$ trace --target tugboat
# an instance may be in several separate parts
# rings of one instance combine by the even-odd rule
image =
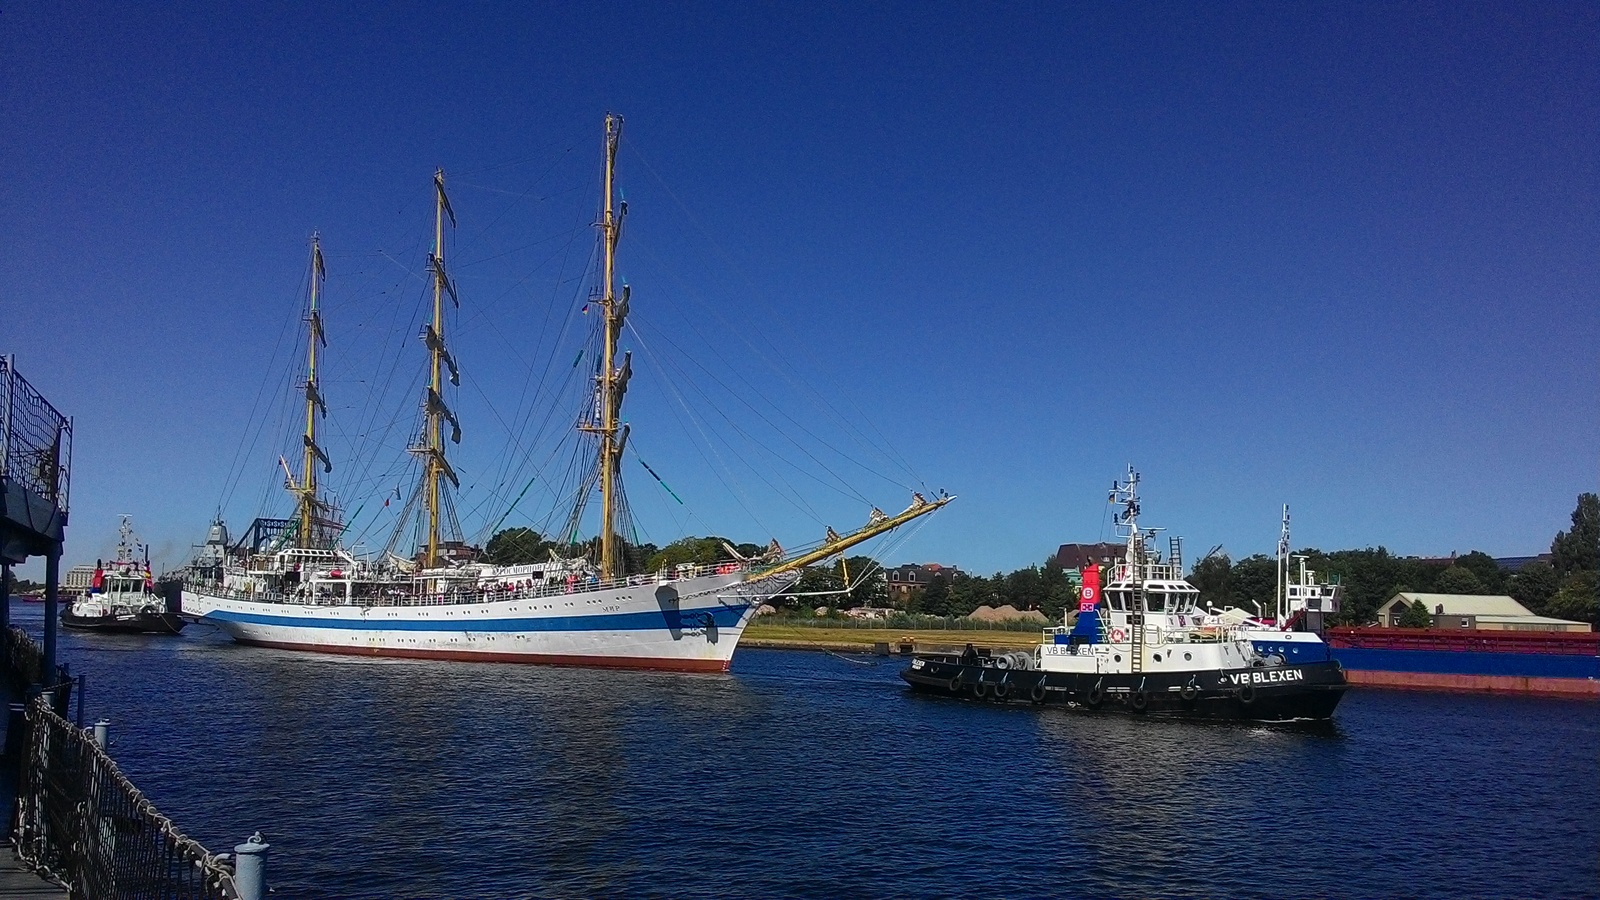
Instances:
[[[1291,663],[1278,654],[1261,655],[1239,624],[1201,610],[1198,590],[1182,578],[1181,545],[1174,539],[1169,559],[1164,562],[1152,544],[1157,529],[1139,527],[1138,474],[1130,467],[1126,482],[1114,482],[1109,499],[1122,507],[1115,521],[1126,538],[1126,557],[1111,568],[1102,600],[1099,567],[1092,564],[1083,568],[1083,586],[1076,621],[1043,630],[1041,644],[1033,652],[983,653],[970,647],[962,654],[918,654],[900,675],[915,691],[979,700],[1066,704],[1086,709],[1189,718],[1274,722],[1328,720],[1349,686],[1338,662],[1326,659]]]
[[[134,540],[129,516],[122,516],[117,556],[108,566],[98,561],[88,590],[72,602],[60,615],[63,627],[88,631],[152,634],[179,634],[186,623],[178,614],[168,610],[163,599],[156,594],[148,557],[148,549]],[[139,548],[143,549],[143,561],[138,560]]]
[[[1270,621],[1256,618],[1236,609],[1223,610],[1222,615],[1240,624],[1243,634],[1262,656],[1276,655],[1290,662],[1334,659],[1331,650],[1322,637],[1331,618],[1341,611],[1342,586],[1337,579],[1318,581],[1316,572],[1307,568],[1307,556],[1290,554],[1289,508],[1285,504],[1278,548],[1274,616]],[[1298,564],[1298,579],[1294,573],[1291,559]]]

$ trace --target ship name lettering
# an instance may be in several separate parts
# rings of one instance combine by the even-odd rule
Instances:
[[[1228,679],[1233,685],[1278,683],[1304,680],[1304,672],[1299,670],[1271,670],[1269,671],[1254,671],[1229,675]]]

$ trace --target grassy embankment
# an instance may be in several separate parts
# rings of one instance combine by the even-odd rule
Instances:
[[[966,644],[997,649],[1030,649],[1040,642],[1040,631],[975,630],[971,631],[930,629],[798,626],[781,623],[757,623],[748,625],[739,646],[759,648],[852,651],[871,651],[878,642],[889,643],[892,652],[898,652],[901,645],[910,641],[918,652],[933,652],[962,649]]]

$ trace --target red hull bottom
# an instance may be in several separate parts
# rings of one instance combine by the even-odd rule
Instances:
[[[238,643],[269,648],[352,656],[527,664],[572,667],[709,673],[728,672],[729,663],[724,661],[662,658],[625,658],[600,656],[465,652],[461,651],[355,647],[328,645],[312,645],[265,641],[236,639]]]
[[[1589,679],[1496,675],[1482,675],[1345,670],[1345,674],[1349,683],[1353,685],[1452,691],[1498,693],[1560,697],[1600,699],[1600,681]]]

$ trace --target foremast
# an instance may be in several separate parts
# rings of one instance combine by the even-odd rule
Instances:
[[[461,431],[458,420],[443,400],[443,376],[447,368],[451,385],[459,385],[459,374],[455,361],[447,349],[444,334],[444,299],[447,295],[458,309],[459,300],[455,287],[447,275],[444,259],[445,250],[444,227],[447,217],[452,228],[456,227],[456,220],[445,190],[444,171],[440,169],[435,172],[436,204],[434,249],[429,256],[429,266],[433,276],[433,305],[431,322],[424,326],[422,337],[429,351],[429,379],[424,398],[424,422],[420,445],[409,448],[423,460],[422,500],[426,519],[426,534],[421,551],[423,568],[433,568],[438,564],[440,555],[440,525],[445,502],[444,481],[459,489],[459,480],[446,458],[442,431],[445,421],[451,425],[451,443],[460,443]]]
[[[321,519],[322,505],[319,498],[318,462],[322,465],[325,475],[332,472],[331,460],[318,443],[319,416],[325,419],[327,410],[318,382],[318,350],[327,346],[320,313],[320,293],[326,274],[318,233],[311,236],[310,287],[306,321],[308,325],[307,368],[304,388],[305,400],[305,424],[301,476],[297,485],[292,477],[288,480],[288,489],[297,496],[297,545],[310,549],[318,545],[317,527]]]
[[[600,548],[598,564],[600,579],[608,580],[621,575],[619,537],[617,522],[621,498],[620,464],[628,433],[627,426],[619,426],[621,407],[631,373],[631,353],[623,353],[621,363],[617,365],[617,345],[628,310],[628,288],[624,285],[618,297],[615,280],[615,254],[627,208],[625,200],[619,205],[614,202],[615,166],[623,119],[609,112],[605,117],[604,145],[603,211],[598,227],[601,233],[602,266],[600,303],[603,329],[601,366],[597,375],[598,421],[580,423],[578,429],[598,437],[597,465],[601,495]]]

